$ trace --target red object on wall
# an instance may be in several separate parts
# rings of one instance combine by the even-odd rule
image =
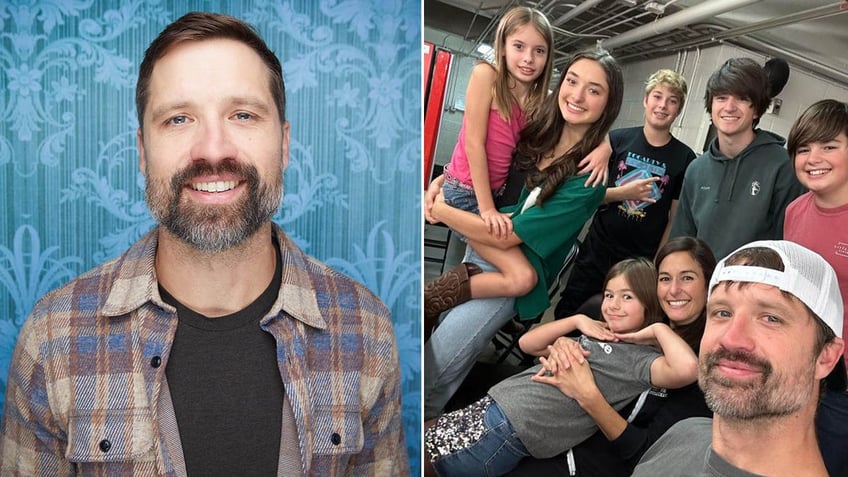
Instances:
[[[424,42],[424,115],[424,182],[425,191],[429,183],[432,172],[436,144],[437,140],[451,60],[452,54],[446,50],[436,49],[430,42]]]

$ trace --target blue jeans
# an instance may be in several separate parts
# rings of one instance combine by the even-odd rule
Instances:
[[[444,477],[458,477],[462,476],[475,477],[491,477],[502,476],[514,469],[523,458],[530,455],[525,447],[518,437],[513,427],[496,402],[492,402],[488,407],[483,417],[485,431],[479,440],[464,449],[440,458],[433,462],[433,466],[439,476]]]
[[[829,475],[834,476],[843,476],[848,475],[848,439],[848,393],[840,392],[826,391],[819,404],[816,419],[816,431],[820,449]]]
[[[431,419],[441,414],[444,407],[457,390],[472,368],[478,357],[486,348],[500,328],[514,316],[514,298],[488,298],[484,299],[474,299],[448,310],[424,347],[424,419]],[[477,264],[485,271],[494,271],[495,267],[482,259],[468,246],[463,262],[471,262]]]

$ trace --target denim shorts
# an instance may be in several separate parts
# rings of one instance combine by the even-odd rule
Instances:
[[[445,455],[436,456],[432,462],[437,474],[442,477],[465,476],[474,477],[481,476],[492,477],[504,475],[516,467],[523,458],[528,457],[529,453],[518,437],[512,425],[496,402],[488,396],[464,409],[459,410],[442,417],[434,426],[427,430],[427,439],[438,433],[441,438],[453,439],[457,447]],[[470,415],[456,417],[455,413],[467,413],[467,409],[473,408],[482,409],[482,416],[473,411]],[[473,428],[482,425],[482,432],[479,438]],[[475,439],[463,439],[469,436],[469,429]]]
[[[459,209],[479,215],[479,206],[473,189],[467,189],[467,185],[460,183],[457,179],[447,176],[443,185],[442,190],[446,204]],[[452,229],[456,237],[466,244],[468,238]]]

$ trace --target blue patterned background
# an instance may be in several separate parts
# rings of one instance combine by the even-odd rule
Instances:
[[[123,0],[119,2],[87,0],[0,0],[0,188],[0,211],[0,393],[4,393],[10,357],[20,327],[39,296],[122,251],[154,225],[145,205],[135,137],[137,122],[133,98],[139,63],[148,44],[166,25],[188,11],[203,10],[230,14],[253,23],[283,63],[292,133],[290,165],[286,173],[283,206],[274,219],[309,253],[367,285],[392,309],[402,366],[404,418],[413,474],[417,476],[420,463],[420,177],[421,6],[419,1],[386,0],[204,1]]]

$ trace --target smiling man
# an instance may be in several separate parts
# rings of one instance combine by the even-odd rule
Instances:
[[[281,203],[283,174],[289,159],[289,125],[285,116],[285,92],[280,62],[250,26],[232,17],[191,12],[165,28],[149,47],[141,64],[137,92],[139,165],[146,178],[146,201],[159,225],[118,258],[100,266],[41,299],[21,331],[10,368],[0,443],[1,475],[284,475],[408,475],[409,468],[401,421],[398,356],[388,309],[367,289],[302,253],[271,218]]]
[[[645,453],[633,476],[683,476],[720,475],[724,476],[779,475],[828,476],[816,439],[814,419],[824,383],[831,389],[845,386],[842,329],[843,304],[834,270],[821,256],[795,243],[783,241],[758,241],[744,246],[718,264],[712,276],[707,306],[707,323],[701,343],[699,362],[699,383],[715,418],[693,418],[678,422]]]
[[[762,67],[749,58],[734,58],[726,61],[708,80],[705,97],[705,105],[717,134],[707,151],[692,162],[686,172],[678,209],[673,221],[670,236],[695,236],[707,242],[718,257],[725,256],[741,245],[756,240],[782,239],[785,207],[804,191],[795,176],[793,166],[784,147],[784,139],[770,132],[755,128],[770,103],[768,79]]]

